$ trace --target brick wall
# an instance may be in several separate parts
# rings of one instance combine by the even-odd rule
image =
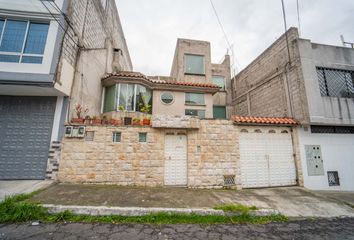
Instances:
[[[301,70],[301,65],[299,60],[298,39],[298,32],[296,28],[292,28],[287,32],[291,62],[289,65],[288,53],[285,34],[276,41],[241,72],[232,80],[233,94],[232,92],[234,109],[235,113],[239,115],[268,116],[276,116],[281,117],[286,116],[293,117],[302,122],[307,122],[308,116],[306,102],[306,98],[304,90],[304,82]]]

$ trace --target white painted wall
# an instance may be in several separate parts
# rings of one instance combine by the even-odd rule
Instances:
[[[302,165],[304,180],[304,187],[315,190],[331,190],[354,191],[354,134],[312,134],[310,129],[310,127],[306,133],[303,128],[299,129],[299,138],[301,163]],[[325,175],[321,176],[308,176],[307,165],[305,151],[305,145],[320,145],[321,149]],[[340,186],[334,186],[330,187],[328,184],[328,180],[327,171],[338,171],[340,180]]]
[[[54,116],[52,132],[51,137],[51,142],[54,141],[58,141],[60,124],[62,124],[60,121],[63,104],[64,97],[60,96],[57,97],[55,112]]]

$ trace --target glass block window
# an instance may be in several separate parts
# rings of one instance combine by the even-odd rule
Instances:
[[[199,105],[203,105],[205,104],[204,95],[203,93],[185,93],[185,104]]]
[[[38,23],[27,21],[22,21],[6,19],[0,19],[0,62],[27,63],[37,64],[41,64],[43,60],[43,56],[47,39],[48,32],[49,28],[49,24],[45,23]]]
[[[212,80],[215,85],[219,86],[221,91],[225,91],[225,78],[222,76],[212,76]]]
[[[329,187],[330,186],[340,186],[339,176],[338,171],[329,171],[327,172],[328,178]]]
[[[147,133],[139,133],[139,142],[147,142]]]
[[[226,107],[224,106],[213,106],[213,118],[220,119],[226,119]]]
[[[185,111],[185,115],[192,116],[196,116],[200,118],[205,118],[205,110],[188,109],[187,109]]]
[[[201,75],[205,75],[204,56],[198,55],[185,54],[184,57],[184,70],[185,74],[192,74]]]
[[[328,68],[316,67],[321,95],[324,96],[335,97],[354,98],[354,71],[345,70],[331,69]]]
[[[116,142],[121,142],[121,132],[113,132],[112,135],[112,142],[118,143]]]

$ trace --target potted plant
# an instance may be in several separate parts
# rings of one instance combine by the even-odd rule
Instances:
[[[88,125],[91,123],[91,117],[88,115],[86,115],[84,121],[85,124]]]
[[[95,115],[92,117],[91,123],[92,121],[92,124],[96,125],[100,125],[102,122],[102,120],[98,117]]]
[[[143,105],[140,110],[142,112],[146,114],[149,114],[151,112],[152,108],[153,107],[149,104],[140,104]],[[143,125],[150,125],[151,121],[151,118],[147,116],[146,115],[143,119]]]
[[[83,124],[84,122],[84,118],[82,118],[83,113],[84,114],[87,114],[89,110],[88,109],[88,108],[83,107],[81,104],[77,103],[76,105],[75,103],[74,110],[76,114],[77,118],[72,118],[72,123],[76,123]]]
[[[140,125],[140,119],[138,118],[133,118],[133,125]]]
[[[108,120],[106,115],[103,115],[102,120],[102,124],[108,124]]]
[[[124,113],[122,118],[124,122],[124,125],[131,125],[132,123],[132,118],[130,117],[126,117]],[[125,109],[124,106],[121,105],[118,107],[118,111],[125,113]]]

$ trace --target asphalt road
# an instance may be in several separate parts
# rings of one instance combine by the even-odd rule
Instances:
[[[224,240],[229,239],[309,239],[313,240],[320,239],[354,239],[354,218],[347,219],[331,219],[293,221],[285,223],[273,223],[265,225],[164,225],[119,224],[83,224],[79,223],[67,224],[39,224],[37,227],[30,224],[4,224],[0,225],[0,239],[56,239],[60,240],[69,239],[122,239],[126,240],[143,239],[201,239],[205,240],[210,239],[220,239]]]

